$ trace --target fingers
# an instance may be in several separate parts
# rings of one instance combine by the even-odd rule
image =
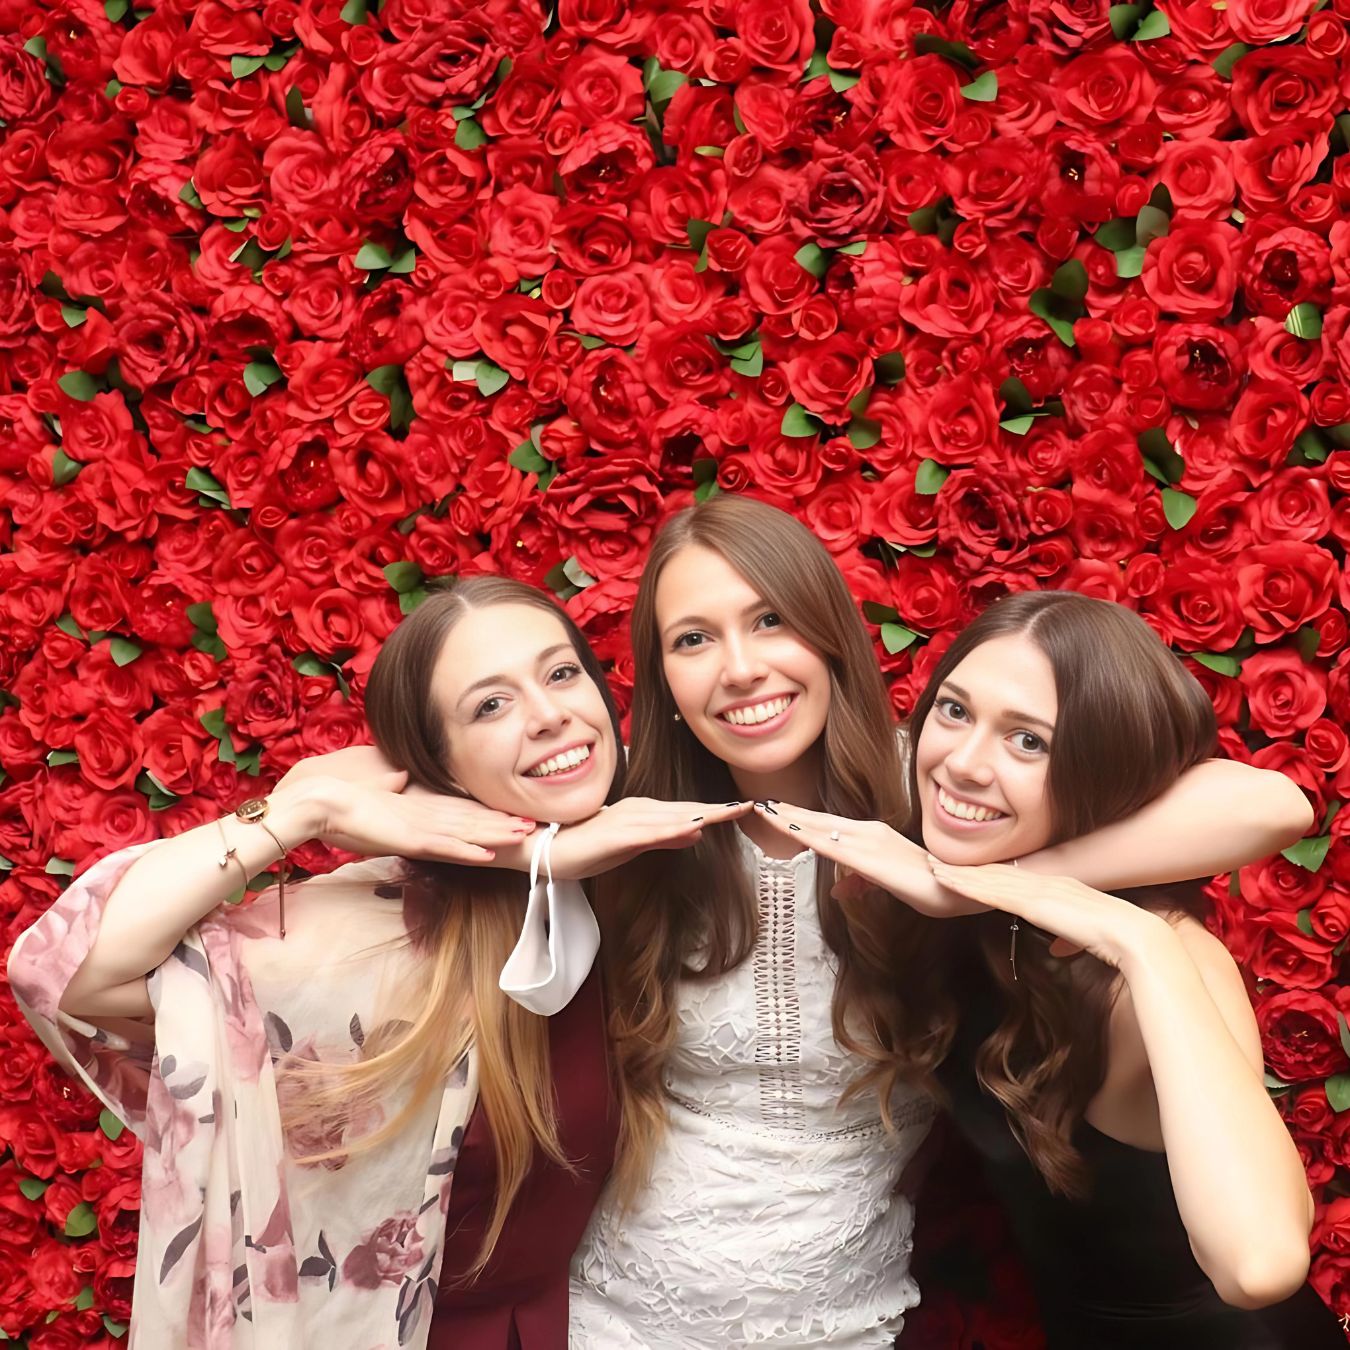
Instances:
[[[457,839],[449,838],[432,842],[428,847],[432,850],[427,856],[433,857],[448,861],[462,861],[474,863],[490,862],[496,858],[495,850]]]
[[[833,861],[853,865],[856,840],[850,837],[849,828],[860,823],[824,813],[814,812],[780,802],[756,802],[753,808],[756,815],[776,829],[820,855]]]
[[[996,864],[974,867],[965,867],[946,864],[930,856],[930,869],[935,879],[945,888],[1003,911],[1030,918],[1028,909],[1037,907],[1037,896],[1028,883],[1027,877],[1011,866]]]

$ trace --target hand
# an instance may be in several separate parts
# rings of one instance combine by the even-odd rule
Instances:
[[[535,827],[534,822],[490,809],[470,799],[424,792],[403,793],[392,783],[407,776],[388,770],[383,787],[339,779],[315,780],[327,806],[317,836],[325,843],[367,856],[396,855],[420,860],[477,863],[492,862],[498,848],[521,843]]]
[[[831,891],[834,898],[844,903],[855,900],[871,888],[881,888],[929,917],[950,917],[974,913],[986,907],[935,885],[924,849],[885,824],[807,810],[781,802],[761,802],[754,805],[755,812],[767,824],[820,855],[835,862],[841,874]]]
[[[551,849],[551,867],[556,878],[583,879],[608,871],[651,849],[682,849],[698,842],[705,826],[735,819],[751,811],[750,801],[713,805],[696,802],[674,802],[645,798],[623,798],[584,822],[560,829]]]
[[[1118,969],[1133,958],[1141,956],[1159,933],[1171,929],[1159,915],[1119,898],[1094,889],[1072,878],[1045,876],[1012,865],[952,866],[930,858],[931,873],[943,886],[1031,924],[1056,936],[1049,949],[1052,955],[1063,957],[1083,951]]]

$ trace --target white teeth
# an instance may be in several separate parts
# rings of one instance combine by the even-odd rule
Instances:
[[[945,812],[957,818],[975,822],[983,822],[1002,818],[1005,813],[994,811],[987,808],[959,801],[951,796],[939,786],[938,791],[939,804]]]
[[[736,725],[756,725],[770,720],[782,714],[790,706],[791,698],[781,697],[752,707],[729,710],[721,714],[724,719]]]
[[[585,761],[590,757],[590,747],[582,746],[564,752],[545,761],[526,772],[526,776],[537,777],[544,777],[574,768]]]

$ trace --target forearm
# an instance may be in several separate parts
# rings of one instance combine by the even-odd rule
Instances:
[[[1021,866],[1042,874],[1070,876],[1096,888],[1110,891],[1209,876],[1238,867],[1282,849],[1301,836],[1312,822],[1311,808],[1296,785],[1280,774],[1231,761],[1211,760],[1188,771],[1172,787],[1127,819],[1105,827],[1093,833],[1021,858]]]
[[[109,896],[97,938],[62,998],[62,1009],[75,1015],[102,1015],[121,1007],[129,986],[159,966],[170,955],[185,933],[241,888],[243,882],[270,867],[283,853],[266,829],[228,817],[222,822],[226,838],[235,851],[223,867],[219,864],[227,846],[221,835],[222,824],[214,820],[152,847],[132,864]],[[293,847],[319,833],[326,806],[321,788],[308,782],[271,795],[267,825],[287,847]]]
[[[1306,1277],[1311,1206],[1301,1160],[1254,1067],[1233,1036],[1192,959],[1165,920],[1151,918],[1147,942],[1121,965],[1152,1072],[1165,1148],[1176,1201],[1196,1258],[1226,1302],[1256,1308],[1289,1296]]]

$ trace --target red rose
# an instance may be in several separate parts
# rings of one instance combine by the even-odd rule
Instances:
[[[988,323],[994,308],[993,296],[981,273],[962,260],[936,267],[900,292],[900,309],[906,320],[922,331],[940,337],[962,337],[982,331]]]
[[[1207,138],[1168,141],[1162,148],[1158,179],[1168,190],[1176,210],[1192,217],[1226,218],[1231,210],[1236,184],[1231,168],[1231,148],[1229,143]]]
[[[1239,40],[1254,45],[1263,45],[1277,42],[1292,35],[1304,24],[1313,5],[1311,0],[1228,0],[1226,16],[1234,36]]]
[[[652,148],[645,134],[634,126],[607,122],[583,132],[558,165],[558,170],[570,198],[599,204],[628,199],[636,192],[641,177],[654,163]]]
[[[1074,58],[1061,67],[1053,84],[1053,95],[1062,123],[1083,130],[1115,129],[1120,123],[1144,120],[1153,101],[1154,81],[1138,56],[1123,46],[1117,45]]]
[[[1169,234],[1150,245],[1144,261],[1143,284],[1149,295],[1161,310],[1187,318],[1219,318],[1230,309],[1237,285],[1236,257],[1238,232],[1227,224],[1217,222],[1179,221],[1174,223]]]
[[[1259,653],[1247,659],[1243,664],[1240,678],[1247,695],[1253,725],[1270,737],[1283,738],[1310,727],[1321,715],[1327,703],[1326,677],[1318,670],[1305,664],[1296,652],[1280,650]]]
[[[1292,201],[1296,193],[1311,180],[1325,156],[1327,148],[1327,129],[1315,119],[1300,120],[1286,124],[1269,133],[1234,142],[1234,170],[1245,208],[1252,212],[1283,209]]]
[[[951,474],[942,485],[937,497],[938,534],[947,541],[956,567],[963,572],[974,573],[985,567],[1003,566],[1018,557],[1026,542],[1027,526],[1017,483],[1004,475],[993,472],[962,469]]]
[[[135,779],[140,768],[141,728],[125,714],[106,709],[96,709],[76,731],[73,744],[80,757],[80,772],[90,783],[103,788],[129,786]]]
[[[544,506],[583,568],[594,577],[635,576],[640,570],[643,553],[662,511],[662,495],[645,462],[613,453],[605,458],[586,461],[550,487]]]
[[[832,424],[846,423],[851,415],[847,405],[864,390],[872,380],[872,363],[866,350],[856,339],[843,335],[836,336],[806,349],[782,363],[794,398],[810,411],[816,413]]]
[[[1340,1042],[1336,1006],[1322,994],[1300,990],[1278,992],[1260,1002],[1256,1010],[1267,1062],[1272,1072],[1284,1082],[1301,1082],[1350,1069],[1350,1063]]]
[[[1235,111],[1245,127],[1254,134],[1264,134],[1289,121],[1324,117],[1337,101],[1336,68],[1334,63],[1316,56],[1302,46],[1252,52],[1233,69],[1233,102]]]
[[[869,147],[848,152],[829,152],[813,156],[800,172],[798,191],[793,201],[793,215],[799,234],[825,245],[842,243],[865,232],[874,225],[882,209],[883,197],[877,156]]]
[[[1294,915],[1278,911],[1268,911],[1252,919],[1256,942],[1250,957],[1250,967],[1259,979],[1270,980],[1285,989],[1314,990],[1325,984],[1332,976],[1336,963],[1331,944],[1318,936],[1305,934],[1299,926]]]
[[[633,359],[620,350],[601,348],[588,353],[575,368],[567,385],[566,404],[596,446],[608,449],[620,449],[640,442],[643,426],[653,411],[651,394]]]
[[[1242,372],[1240,347],[1231,332],[1203,323],[1162,325],[1154,346],[1161,383],[1174,403],[1196,410],[1210,410],[1226,407],[1237,390]]]
[[[1237,600],[1245,619],[1253,627],[1258,643],[1271,642],[1320,616],[1331,602],[1338,572],[1336,561],[1326,550],[1307,543],[1292,542],[1256,546],[1246,553],[1236,570]]]
[[[1157,591],[1144,602],[1143,611],[1167,643],[1191,651],[1224,651],[1236,644],[1245,622],[1233,594],[1231,577],[1222,569],[1206,565],[1192,567],[1169,569]]]
[[[916,58],[892,63],[884,91],[881,109],[881,124],[897,146],[910,151],[931,151],[952,141],[964,112],[965,101],[960,95],[960,83],[951,65],[939,55],[921,55]]]
[[[752,64],[774,70],[795,74],[803,68],[814,47],[814,20],[808,0],[737,0],[733,26],[739,36],[746,56]]]

